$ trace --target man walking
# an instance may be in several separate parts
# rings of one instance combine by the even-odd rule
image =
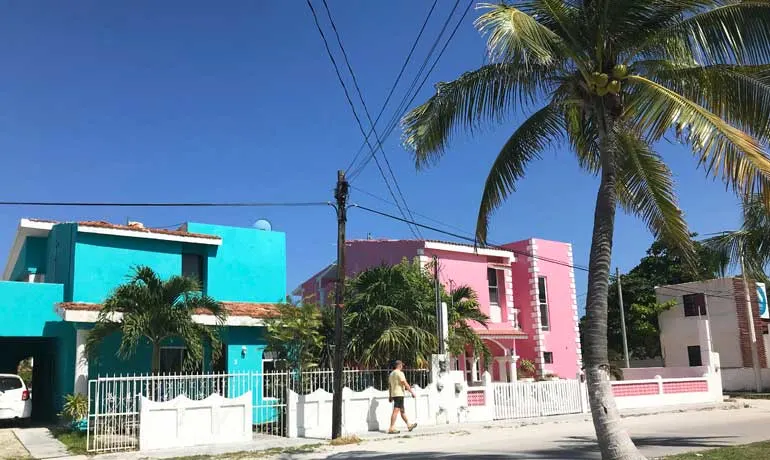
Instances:
[[[405,413],[404,398],[405,392],[409,392],[415,398],[415,393],[408,383],[402,370],[403,366],[402,361],[398,360],[395,363],[394,369],[389,376],[389,399],[393,404],[393,411],[391,417],[390,427],[388,433],[392,434],[399,433],[395,428],[396,420],[400,412],[401,417],[406,424],[409,431],[412,431],[417,425],[416,423],[410,424]]]

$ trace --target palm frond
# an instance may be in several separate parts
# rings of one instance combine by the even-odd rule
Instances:
[[[760,142],[767,143],[770,139],[770,82],[763,82],[757,78],[770,70],[770,65],[752,66],[721,65],[707,66],[682,66],[666,61],[646,61],[635,64],[634,68],[642,68],[648,77],[680,95],[698,104],[718,116],[750,134]]]
[[[770,193],[770,161],[763,147],[752,137],[696,103],[657,83],[635,74],[626,79],[634,87],[627,101],[626,116],[634,122],[633,130],[644,133],[652,140],[660,139],[671,127],[678,127],[687,141],[696,153],[700,164],[710,173],[721,176],[725,183],[744,195]]]
[[[563,126],[560,112],[550,105],[539,110],[521,124],[511,136],[501,150],[492,166],[488,175],[482,195],[477,221],[476,235],[480,243],[485,244],[487,238],[489,217],[502,203],[509,194],[515,191],[516,182],[524,175],[526,167],[531,160],[539,158],[540,154],[549,144],[563,134]]]
[[[628,132],[622,132],[617,137],[619,156],[617,166],[618,201],[626,211],[642,219],[656,238],[662,238],[678,249],[686,260],[695,264],[695,252],[688,228],[676,199],[671,171],[663,162],[659,155],[652,151],[647,143]]]
[[[419,169],[438,160],[445,150],[452,136],[461,128],[471,132],[491,122],[500,123],[513,113],[513,109],[518,106],[526,107],[532,104],[539,90],[544,90],[548,88],[547,74],[549,69],[540,65],[525,66],[503,63],[486,65],[477,70],[465,73],[452,82],[443,82],[436,84],[436,93],[425,103],[415,108],[405,115],[402,121],[403,131],[403,142],[406,148],[414,153],[415,162]]]
[[[533,17],[520,9],[508,4],[500,4],[480,3],[476,9],[489,9],[475,21],[476,28],[483,34],[489,34],[487,45],[487,51],[491,62],[498,62],[513,63],[521,65],[536,64],[549,66],[559,62],[564,58],[564,42],[558,34],[541,24]]]
[[[694,60],[704,65],[723,64],[756,65],[770,62],[770,3],[762,0],[724,0],[721,6],[710,8],[688,17],[653,35],[638,48],[638,52],[643,54],[650,50],[657,50],[659,55],[666,58],[677,58],[681,56],[680,46],[684,43]],[[671,47],[675,43],[677,48]]]

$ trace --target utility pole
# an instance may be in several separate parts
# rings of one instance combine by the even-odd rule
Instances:
[[[441,290],[439,278],[439,271],[438,258],[435,254],[433,257],[434,279],[435,298],[436,306],[437,335],[438,341],[438,353],[442,355],[446,353],[445,348],[445,344],[443,339],[444,335],[443,326],[443,315],[441,299]]]
[[[747,313],[749,330],[753,372],[754,370],[756,392],[759,393],[762,391],[762,380],[758,353],[756,332],[754,323],[753,310],[751,303],[750,292],[748,281],[744,265],[744,259],[741,253],[740,261],[745,298],[747,306]]]
[[[346,216],[349,187],[344,170],[338,170],[337,175],[337,181],[335,191],[336,208],[338,228],[337,237],[337,282],[335,292],[335,325],[334,344],[333,383],[332,428],[332,440],[341,437],[342,419],[342,400],[344,356],[343,335],[343,295],[346,271],[345,266]]]
[[[629,355],[628,351],[627,336],[625,320],[624,306],[620,273],[618,267],[616,267],[616,278],[618,289],[619,306],[621,322],[622,339],[624,354],[625,364],[626,368],[630,368]]]

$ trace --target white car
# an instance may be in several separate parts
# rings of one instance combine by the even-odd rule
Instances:
[[[0,420],[7,419],[28,419],[31,415],[32,402],[31,399],[31,392],[27,388],[25,383],[18,375],[12,374],[0,374]]]

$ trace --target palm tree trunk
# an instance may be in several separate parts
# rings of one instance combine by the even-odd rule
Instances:
[[[627,432],[622,428],[620,415],[615,402],[610,383],[610,368],[608,359],[607,336],[607,304],[616,201],[616,186],[615,149],[612,140],[612,120],[606,126],[601,119],[599,125],[600,146],[602,161],[601,181],[597,195],[590,255],[588,280],[584,353],[589,402],[598,443],[604,460],[628,460],[644,458],[636,448]]]

